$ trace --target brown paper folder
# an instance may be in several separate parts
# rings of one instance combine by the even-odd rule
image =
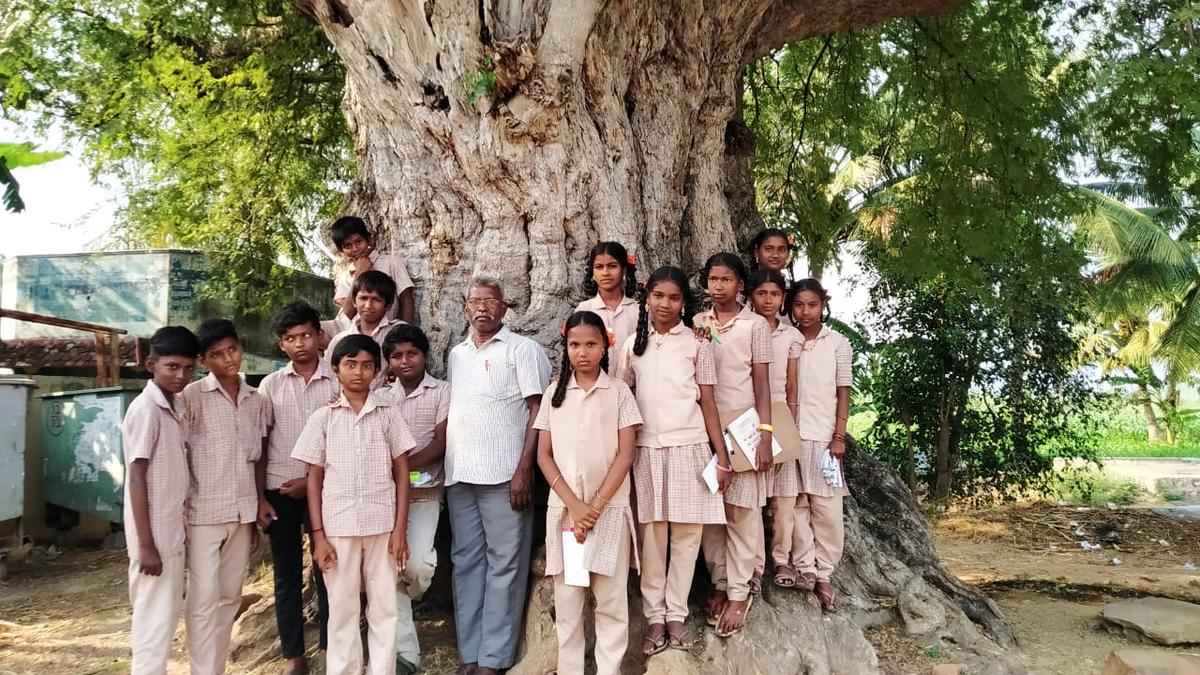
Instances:
[[[774,439],[782,450],[774,459],[775,464],[796,459],[801,455],[801,439],[796,425],[786,402],[772,403],[772,424],[775,428]],[[735,440],[733,443],[727,443],[727,449],[730,456],[731,468],[736,472],[755,470],[753,458],[756,448],[740,448]],[[720,416],[721,425],[724,430],[748,409],[721,411]]]

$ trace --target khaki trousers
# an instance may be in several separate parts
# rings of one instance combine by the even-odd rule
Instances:
[[[695,563],[700,547],[704,525],[698,524],[657,521],[642,525],[640,586],[643,599],[644,614],[650,624],[674,621],[684,621],[688,614],[688,598],[694,573]]]
[[[628,642],[628,626],[629,622],[627,580],[629,572],[630,533],[620,536],[621,546],[615,575],[608,576],[592,573],[590,577],[590,588],[595,598],[595,649],[596,675],[619,675],[622,661]],[[588,589],[565,584],[561,573],[554,580],[556,627],[559,648],[558,652],[557,671],[558,675],[583,675],[585,658],[584,611]]]
[[[222,675],[229,654],[232,627],[241,603],[241,592],[250,552],[253,524],[233,523],[188,526],[186,620],[188,653],[192,675]]]
[[[385,533],[362,537],[327,537],[338,559],[333,568],[324,575],[329,603],[328,640],[326,671],[328,675],[360,675],[363,669],[361,636],[359,628],[360,592],[365,590],[367,600],[369,675],[395,675],[396,603],[397,569],[387,550],[390,533]]]
[[[749,595],[749,581],[753,573],[758,557],[757,551],[763,547],[763,529],[761,507],[750,508],[737,506],[725,503],[726,525],[704,525],[702,546],[707,566],[716,589],[725,592],[731,601],[745,601]]]
[[[185,577],[185,552],[181,550],[176,554],[162,558],[163,570],[160,576],[150,576],[140,573],[140,560],[131,559],[129,566],[129,596],[132,609],[131,632],[132,662],[131,675],[162,675],[166,673],[172,640],[183,604]]]
[[[834,570],[842,558],[844,543],[843,496],[822,497],[814,495],[802,494],[796,498],[794,509],[787,509],[780,505],[776,512],[776,530],[781,529],[779,523],[779,511],[787,511],[794,517],[792,541],[792,560],[799,573],[809,572],[815,574],[819,581],[829,581]],[[779,562],[778,554],[773,550],[773,557]]]
[[[411,501],[409,507],[407,537],[410,555],[406,568],[400,575],[397,586],[396,654],[416,666],[420,666],[420,648],[412,610],[412,601],[420,599],[429,587],[437,565],[437,555],[434,544],[441,508],[441,501]]]

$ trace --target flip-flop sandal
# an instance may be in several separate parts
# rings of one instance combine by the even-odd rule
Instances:
[[[719,600],[719,607],[717,604],[717,595],[710,596],[706,608],[706,623],[710,626],[716,627],[719,623],[721,614],[724,612],[725,605],[729,602],[727,595]]]
[[[685,624],[681,624],[683,628],[678,632],[674,632],[668,629],[667,633],[668,647],[674,649],[686,651],[690,651],[694,645],[694,637]]]
[[[741,632],[745,627],[749,611],[753,604],[754,596],[750,595],[747,599],[746,604],[741,610],[733,610],[742,612],[740,625],[727,631],[722,632],[719,628],[714,631],[717,637],[722,638],[728,638]],[[727,607],[726,611],[729,611]]]
[[[795,588],[797,581],[795,571],[788,565],[776,564],[773,580],[775,585],[782,588]]]
[[[817,578],[815,574],[811,572],[805,572],[798,575],[797,587],[807,591],[813,591],[817,582]]]
[[[755,572],[748,582],[748,587],[750,595],[758,595],[761,593],[762,583],[762,574],[758,572]]]
[[[814,592],[821,605],[823,611],[830,613],[836,613],[839,606],[839,600],[836,592],[832,586],[828,581],[817,581],[814,587]]]
[[[651,624],[651,627],[656,626],[663,626],[663,633],[656,639],[648,632],[643,641],[643,655],[650,656],[660,653],[666,649],[668,645],[668,639],[665,630],[665,624]]]

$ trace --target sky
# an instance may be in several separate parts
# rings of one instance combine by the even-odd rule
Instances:
[[[64,141],[61,135],[53,133],[45,137],[33,135],[13,122],[0,119],[0,140],[7,142],[35,142],[41,151],[63,150],[73,154],[53,162],[36,166],[16,169],[13,173],[19,184],[26,210],[16,215],[0,208],[0,256],[89,251],[90,244],[103,235],[113,221],[120,193],[115,187],[94,184],[87,168],[79,161],[77,149]]]

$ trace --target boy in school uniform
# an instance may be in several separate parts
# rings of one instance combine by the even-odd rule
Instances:
[[[358,334],[370,336],[380,346],[392,327],[406,322],[399,319],[389,318],[388,313],[394,299],[396,284],[388,275],[377,270],[369,270],[357,276],[352,287],[352,296],[357,312],[351,320],[350,326],[333,337],[330,341],[325,353],[331,356],[339,342],[347,336]],[[386,382],[387,368],[380,368],[377,372],[374,387],[382,386]]]
[[[430,343],[421,329],[410,324],[400,324],[393,328],[384,340],[383,353],[387,366],[396,379],[388,389],[400,409],[418,448],[408,459],[411,486],[407,529],[410,559],[398,583],[397,598],[398,609],[396,670],[405,675],[415,672],[420,664],[420,649],[412,613],[412,602],[421,598],[431,583],[437,564],[437,556],[434,544],[440,514],[443,491],[443,467],[450,394],[449,384],[428,374],[425,369]]]
[[[407,454],[417,447],[400,410],[386,393],[372,391],[372,383],[381,365],[380,347],[367,335],[349,335],[333,349],[331,360],[342,389],[337,401],[318,409],[305,425],[292,456],[308,464],[307,487],[316,561],[324,573],[329,596],[328,642],[326,672],[330,675],[357,675],[362,672],[362,648],[359,628],[360,590],[366,589],[370,674],[391,675],[395,669],[397,571],[404,571],[408,557],[407,532],[409,489]]]
[[[285,367],[266,376],[259,385],[259,392],[265,403],[265,414],[268,433],[267,450],[258,461],[259,523],[270,539],[273,570],[276,620],[283,656],[289,663],[284,675],[304,675],[308,670],[304,644],[303,579],[304,531],[309,530],[306,478],[307,465],[291,457],[297,440],[311,414],[338,395],[340,387],[329,364],[320,357],[319,345],[321,329],[318,312],[302,300],[284,307],[276,319],[274,328],[280,349],[290,358]],[[313,572],[317,598],[320,648],[325,650],[327,643],[328,602],[325,585],[319,567],[313,565]]]
[[[133,675],[165,674],[172,640],[182,605],[185,576],[184,503],[187,495],[188,473],[185,443],[187,432],[184,404],[177,398],[192,378],[199,349],[195,336],[185,327],[169,326],[157,330],[150,340],[151,350],[146,366],[152,377],[143,390],[130,404],[121,427],[127,479],[124,488],[124,523],[129,559],[129,597],[132,608],[131,637]]]
[[[191,474],[186,507],[188,575],[186,603],[187,642],[192,675],[220,675],[225,669],[233,623],[241,603],[241,590],[248,563],[258,505],[255,465],[261,454],[265,431],[264,400],[239,374],[244,353],[234,324],[226,319],[210,319],[197,328],[201,364],[211,372],[202,379],[187,386],[181,395],[187,405],[189,426],[187,463]]]
[[[387,274],[396,283],[387,317],[411,323],[414,318],[413,283],[408,273],[404,258],[394,254],[382,254],[375,249],[374,240],[363,219],[353,216],[345,216],[336,220],[331,227],[331,237],[339,253],[344,257],[345,267],[336,274],[334,302],[340,306],[347,319],[353,319],[358,310],[354,305],[353,283],[359,275],[369,270],[376,270]]]

